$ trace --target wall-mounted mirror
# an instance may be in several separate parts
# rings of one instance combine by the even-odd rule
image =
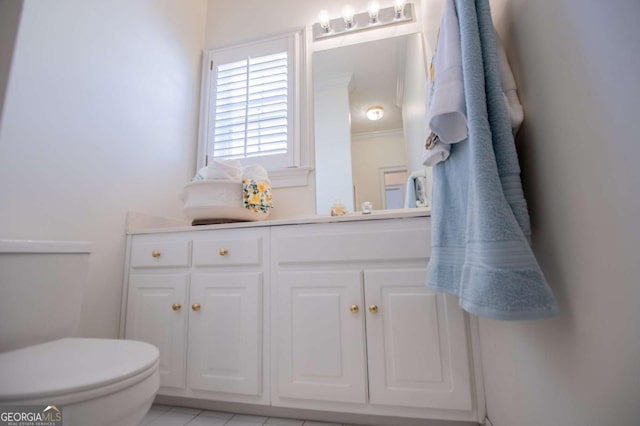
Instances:
[[[336,199],[340,199],[349,211],[360,211],[362,202],[371,201],[374,210],[408,207],[405,197],[407,181],[412,174],[424,173],[424,168],[419,162],[426,134],[425,123],[426,76],[422,37],[417,33],[314,52],[313,57],[314,111],[316,174],[316,202],[318,214],[327,214]],[[367,109],[382,106],[382,117],[376,120],[367,119]]]

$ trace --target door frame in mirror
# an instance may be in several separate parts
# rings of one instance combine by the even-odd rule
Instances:
[[[399,165],[401,166],[384,167],[379,169],[380,188],[382,205],[383,205],[383,209],[387,209],[386,198],[386,192],[387,188],[385,176],[388,173],[398,173],[405,172],[408,177],[409,172],[406,165]],[[403,195],[403,201],[404,199],[404,193]]]

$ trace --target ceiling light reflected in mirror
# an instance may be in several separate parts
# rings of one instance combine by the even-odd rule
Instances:
[[[366,112],[366,115],[369,120],[374,121],[380,120],[384,115],[384,108],[381,106],[373,106],[369,108],[368,108]]]

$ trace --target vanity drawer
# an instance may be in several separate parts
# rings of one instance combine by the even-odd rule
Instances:
[[[387,227],[372,223],[323,224],[286,227],[275,230],[272,234],[276,262],[281,264],[361,261],[426,260],[430,255],[430,234],[426,217],[401,221],[390,221]]]
[[[251,237],[243,239],[229,239],[199,240],[193,242],[193,266],[220,266],[243,265],[262,265],[262,251],[263,237]]]
[[[147,242],[134,242],[132,243],[131,262],[131,267],[185,267],[189,266],[189,241],[169,241]]]

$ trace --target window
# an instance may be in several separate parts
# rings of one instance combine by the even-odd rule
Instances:
[[[214,93],[213,127],[209,141],[212,158],[244,158],[271,155],[286,154],[288,146],[288,88],[287,51],[254,58],[250,57],[237,62],[217,66]]]
[[[300,32],[258,42],[229,48],[208,51],[208,74],[204,80],[203,115],[200,148],[204,156],[203,165],[211,158],[236,159],[243,163],[259,163],[269,170],[300,166],[299,117]]]

